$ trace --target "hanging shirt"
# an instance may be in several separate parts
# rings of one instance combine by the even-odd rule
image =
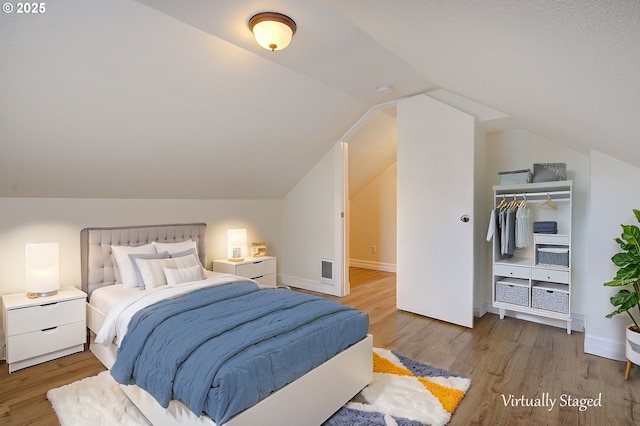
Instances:
[[[491,241],[494,236],[498,233],[497,231],[498,225],[497,220],[498,220],[497,216],[498,210],[496,207],[496,209],[492,209],[490,215],[488,229],[486,239],[486,241]]]
[[[519,208],[516,214],[516,226],[515,245],[516,249],[526,248],[530,246],[532,242],[532,222],[531,218],[532,214],[529,208],[526,205]]]

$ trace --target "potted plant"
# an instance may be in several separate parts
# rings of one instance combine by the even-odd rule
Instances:
[[[603,284],[607,286],[616,287],[626,287],[619,290],[615,295],[610,298],[610,302],[616,309],[605,317],[610,318],[618,314],[626,313],[633,322],[626,329],[626,359],[640,366],[640,327],[638,322],[640,318],[640,283],[640,228],[635,225],[622,225],[622,236],[614,240],[621,246],[622,252],[615,254],[611,259],[614,264],[619,267],[614,279]],[[640,210],[634,209],[633,212],[638,222],[640,222]],[[628,363],[627,378],[630,365]]]

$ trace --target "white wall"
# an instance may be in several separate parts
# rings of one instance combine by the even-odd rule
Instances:
[[[207,223],[208,268],[213,258],[226,258],[226,228],[247,227],[249,241],[266,241],[269,255],[277,256],[280,248],[280,200],[154,200],[15,198],[0,198],[0,209],[2,219],[0,223],[0,294],[25,291],[25,244],[32,242],[58,242],[60,246],[60,273],[62,285],[73,285],[80,288],[80,230],[86,227],[138,225],[195,222]]]
[[[349,207],[349,235],[350,239],[349,252],[349,261],[351,266],[394,272],[396,268],[397,234],[397,164],[395,163],[386,169],[360,190],[351,196]],[[375,244],[377,253],[372,253],[371,248]]]
[[[484,196],[485,190],[488,185],[486,177],[487,159],[487,149],[486,132],[476,123],[474,142],[474,209],[473,213],[474,233],[474,316],[479,317],[483,316],[487,311],[491,302],[491,286],[484,285],[486,276],[491,273],[491,266],[486,259],[491,259],[491,254],[486,249],[486,231],[484,219],[487,211],[491,209],[491,199]]]
[[[282,200],[281,242],[279,268],[279,278],[282,283],[292,286],[336,295],[340,294],[340,283],[334,281],[333,285],[321,283],[321,259],[326,258],[334,259],[334,276],[336,276],[341,259],[335,259],[336,231],[335,221],[336,203],[339,203],[335,180],[337,163],[336,158],[342,145],[338,143],[326,154]]]
[[[524,130],[508,130],[499,132],[494,132],[487,135],[487,188],[484,195],[490,201],[493,195],[491,186],[499,184],[498,172],[525,169],[533,169],[533,163],[541,163],[558,162],[567,164],[568,179],[573,180],[572,249],[572,304],[571,309],[574,320],[573,328],[581,329],[587,308],[587,300],[590,295],[585,285],[588,275],[587,248],[590,243],[588,224],[589,208],[590,169],[589,156],[573,150],[553,141]],[[491,291],[490,265],[485,275],[485,291]],[[490,207],[484,212],[483,222],[488,224]],[[491,252],[491,242],[485,242],[487,253]],[[491,257],[487,256],[487,264],[491,263]]]
[[[596,151],[591,151],[591,197],[589,205],[590,216],[588,225],[589,247],[587,273],[583,284],[588,296],[586,300],[587,324],[585,335],[585,352],[614,359],[625,360],[624,350],[625,328],[630,321],[626,315],[619,315],[609,320],[604,316],[614,310],[608,299],[620,289],[604,287],[603,283],[609,281],[615,276],[617,268],[609,259],[621,249],[613,239],[621,235],[621,224],[638,224],[631,209],[640,209],[640,193],[637,186],[640,181],[640,169]]]

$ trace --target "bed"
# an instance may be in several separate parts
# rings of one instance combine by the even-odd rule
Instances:
[[[194,253],[202,266],[206,264],[206,223],[106,228],[86,228],[81,231],[81,268],[82,288],[89,296],[87,307],[87,324],[91,331],[90,349],[107,368],[117,371],[116,356],[118,339],[108,344],[95,343],[96,336],[108,326],[112,318],[106,312],[121,305],[124,298],[147,298],[142,293],[167,290],[155,288],[142,292],[137,289],[122,289],[116,282],[118,270],[113,261],[112,246],[137,247],[153,243],[171,245],[191,241],[195,243]],[[219,423],[231,426],[250,425],[273,425],[294,424],[319,425],[372,380],[372,336],[365,335],[292,381],[271,393],[265,398]],[[135,385],[120,385],[124,392],[154,425],[174,424],[187,425],[217,425],[210,416],[194,414],[184,402],[172,398],[165,409],[147,390]],[[244,279],[232,275],[203,271],[202,285],[217,287],[215,291],[230,289],[248,288],[247,292],[265,297],[287,293],[268,293],[274,291],[291,292],[284,289],[260,289],[254,292],[253,284]],[[106,293],[108,297],[100,299],[95,295]]]

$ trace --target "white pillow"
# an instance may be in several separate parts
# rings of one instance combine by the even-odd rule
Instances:
[[[112,252],[118,268],[121,281],[122,284],[132,285],[135,286],[137,281],[136,278],[136,273],[132,262],[128,254],[155,254],[156,252],[154,245],[150,243],[136,247],[124,246],[111,246]]]
[[[167,284],[168,285],[173,285],[202,280],[201,273],[201,266],[194,266],[194,267],[174,269],[164,267],[163,270]]]
[[[155,246],[157,252],[161,252],[166,251],[172,254],[184,251],[193,248],[197,251],[197,247],[196,242],[190,239],[185,241],[174,243],[167,243],[155,242],[151,243]]]
[[[131,261],[136,275],[136,279],[135,286],[126,282],[122,285],[126,288],[139,288],[142,290],[146,289],[138,266],[135,260],[139,258],[148,259],[165,259],[170,258],[169,252],[159,252],[161,253],[149,254],[129,254],[129,258]]]
[[[206,279],[206,271],[204,267],[202,265],[198,256],[198,254],[195,248],[191,248],[182,252],[178,252],[172,253],[169,257],[173,258],[186,256],[190,254],[194,255],[198,261],[201,267],[201,277],[202,279]]]
[[[200,269],[200,264],[195,255],[187,255],[187,256],[165,259],[134,259],[139,269],[146,289],[153,288],[168,284],[167,283],[163,270],[163,268],[177,269],[180,268],[188,268],[196,266]]]

